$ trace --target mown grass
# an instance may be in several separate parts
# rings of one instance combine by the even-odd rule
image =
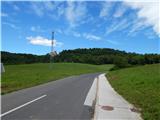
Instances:
[[[154,64],[152,65],[148,65],[131,68],[129,68],[113,71],[109,72],[109,74],[107,74],[109,81],[115,90],[125,98],[131,103],[135,105],[137,107],[142,109],[141,113],[144,120],[160,120],[160,64]]]
[[[33,64],[15,65],[6,65],[5,68],[5,73],[2,73],[1,88],[1,94],[6,94],[6,93],[18,90],[25,88],[30,87],[44,83],[51,81],[52,81],[69,76],[83,74],[87,73],[104,72],[108,71],[113,65],[91,65],[87,64],[69,63],[56,63],[52,64],[48,63],[41,63],[39,64]]]

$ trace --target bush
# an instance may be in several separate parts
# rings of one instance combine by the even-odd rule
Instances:
[[[113,62],[115,66],[110,70],[114,70],[122,68],[130,67],[131,66],[128,62],[128,60],[124,57],[117,56],[114,60],[114,62]]]

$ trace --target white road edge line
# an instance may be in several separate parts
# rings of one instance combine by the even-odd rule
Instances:
[[[84,105],[87,106],[92,106],[93,104],[94,99],[95,101],[96,95],[96,90],[97,84],[96,86],[97,82],[97,77],[96,77],[93,82],[91,87],[90,88],[89,92],[88,93],[84,102]]]
[[[0,115],[0,117],[2,117],[8,114],[17,110],[21,108],[34,102],[47,96],[48,95],[43,95],[35,99],[24,104],[17,107],[6,112]]]

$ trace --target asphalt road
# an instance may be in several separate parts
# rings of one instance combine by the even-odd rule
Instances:
[[[1,98],[2,102],[1,111],[1,119],[4,120],[60,120],[64,119],[73,120],[86,120],[91,119],[90,109],[88,106],[84,106],[84,102],[86,98],[88,92],[93,82],[94,78],[98,76],[99,72],[94,74],[88,74],[77,76],[70,77],[45,84],[30,88],[22,90],[5,95],[4,94]]]

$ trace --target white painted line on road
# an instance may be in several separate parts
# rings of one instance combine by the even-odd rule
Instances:
[[[34,102],[47,96],[48,95],[43,95],[35,99],[24,104],[17,107],[6,112],[0,115],[0,117],[2,117],[8,114],[17,110],[21,108]]]
[[[85,100],[84,105],[88,106],[92,106],[94,101],[96,97],[96,90],[97,84],[96,86],[97,82],[97,78],[95,78],[89,91],[87,95]]]

